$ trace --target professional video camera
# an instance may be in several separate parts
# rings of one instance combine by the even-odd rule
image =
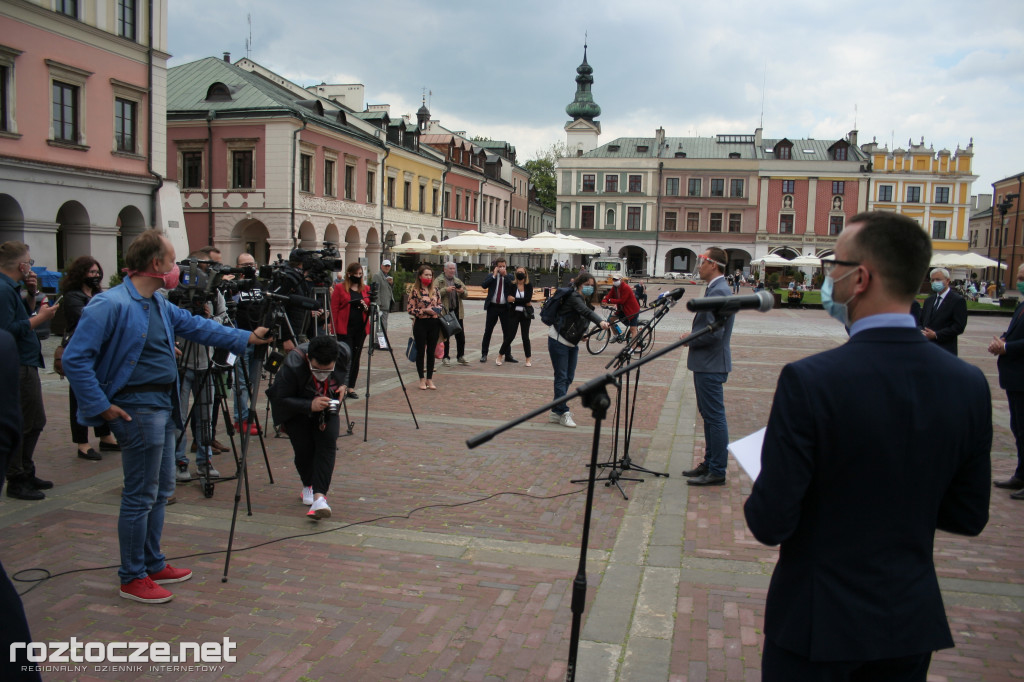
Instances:
[[[168,292],[168,300],[179,307],[190,310],[195,314],[201,314],[205,304],[216,299],[216,287],[223,275],[212,271],[208,274],[201,269],[199,265],[218,265],[213,261],[190,258],[178,263],[181,273],[178,286]]]
[[[297,249],[292,252],[291,259],[300,261],[306,276],[314,286],[330,286],[333,282],[333,273],[344,269],[345,265],[340,253],[335,244],[331,242],[324,242],[324,248],[317,250],[309,250]]]

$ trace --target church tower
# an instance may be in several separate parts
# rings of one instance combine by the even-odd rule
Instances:
[[[422,106],[417,112],[417,121],[420,132],[426,134],[430,118],[430,112],[425,103],[425,96],[424,94]]]
[[[566,142],[568,153],[574,156],[579,156],[596,148],[601,130],[600,122],[594,120],[601,112],[601,107],[594,102],[591,88],[594,80],[593,75],[593,68],[587,63],[587,46],[585,43],[583,61],[577,69],[576,83],[577,87],[574,100],[566,107],[565,111],[573,120],[567,122],[564,127],[567,134]]]

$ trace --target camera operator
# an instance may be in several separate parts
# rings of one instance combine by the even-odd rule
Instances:
[[[331,511],[326,499],[335,465],[336,443],[340,430],[339,397],[345,393],[351,352],[346,344],[338,342],[332,336],[322,335],[298,346],[288,354],[273,383],[266,391],[270,403],[275,424],[289,437],[294,451],[294,461],[303,486],[301,494],[303,504],[310,506],[306,516],[312,520],[330,517]]]
[[[283,295],[296,295],[308,298],[313,297],[313,290],[312,283],[307,276],[306,270],[311,261],[311,252],[301,249],[294,249],[289,253],[288,265],[281,267],[281,283],[275,293]],[[304,337],[308,320],[305,309],[299,306],[288,304],[285,309],[287,317],[295,337]],[[293,350],[296,346],[296,338],[292,338],[287,329],[282,329],[283,349],[287,352]],[[310,312],[313,317],[318,317],[324,313],[323,309]]]
[[[381,327],[386,331],[389,311],[394,300],[393,285],[393,278],[390,274],[392,267],[392,262],[386,259],[381,262],[381,268],[373,275],[372,283],[376,285],[376,299],[371,302],[379,304],[379,318]]]
[[[256,261],[250,253],[243,252],[236,259],[236,268],[253,268],[252,274],[245,276],[238,286],[234,299],[237,305],[236,312],[236,328],[252,331],[258,327],[264,299],[262,286],[255,273]],[[242,433],[247,430],[250,435],[258,435],[257,425],[250,419],[249,396],[245,381],[244,368],[250,382],[254,383],[259,371],[259,362],[253,346],[248,346],[244,356],[237,357],[235,365],[235,403],[234,414],[236,431]]]

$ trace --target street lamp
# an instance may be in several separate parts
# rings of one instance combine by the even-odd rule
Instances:
[[[1000,214],[1000,229],[1005,229],[1005,219],[1007,213],[1013,205],[1014,200],[1018,198],[1019,193],[1010,193],[1005,196],[1003,201],[996,206]],[[997,259],[997,289],[996,293],[997,297],[1001,297],[1003,288],[1003,279],[1001,253],[1004,240],[1002,233],[998,233],[999,245]]]

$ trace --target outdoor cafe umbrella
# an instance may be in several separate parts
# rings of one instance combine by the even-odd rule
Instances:
[[[931,262],[932,267],[962,268],[971,269],[983,269],[997,266],[997,261],[974,253],[970,253],[962,254],[956,253],[934,252]],[[1002,269],[1006,269],[1007,265],[1004,261],[1003,263],[999,264]]]
[[[500,252],[504,250],[504,245],[492,235],[473,230],[469,230],[436,244],[435,252],[444,254],[463,253]]]
[[[393,249],[394,253],[411,254],[419,254],[430,253],[437,244],[433,242],[429,242],[419,239],[413,239],[396,245]]]

